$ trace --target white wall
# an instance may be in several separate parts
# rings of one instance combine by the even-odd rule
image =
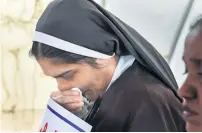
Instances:
[[[180,86],[182,85],[186,77],[187,76],[182,74],[186,71],[185,70],[184,62],[182,60],[184,46],[184,42],[187,35],[189,31],[189,28],[191,24],[194,20],[200,14],[202,14],[202,1],[200,0],[195,0],[194,4],[188,17],[187,21],[184,26],[182,33],[177,43],[177,46],[172,57],[170,64],[170,66],[174,74],[179,85]]]
[[[134,28],[144,36],[148,41],[154,45],[157,49],[164,57],[168,55],[170,51],[171,45],[177,29],[179,23],[189,0],[107,0],[106,3],[106,8],[117,16],[125,22]]]

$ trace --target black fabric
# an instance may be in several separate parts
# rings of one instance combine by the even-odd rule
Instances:
[[[170,89],[166,89],[167,87],[159,80],[155,77],[150,74],[146,69],[137,62],[136,62],[128,69],[115,81],[104,95],[101,101],[99,98],[95,103],[95,107],[92,112],[93,114],[90,115],[86,121],[93,126],[92,132],[129,132],[127,131],[134,132],[180,132],[185,131],[185,123],[181,115],[182,106],[180,102],[174,95]],[[100,104],[99,108],[96,104]]]
[[[55,0],[49,4],[47,8],[42,15],[38,22],[36,27],[36,31],[43,32],[61,39],[105,54],[110,55],[114,53],[118,56],[123,55],[133,55],[136,59],[140,63],[151,71],[155,75],[170,89],[172,89],[173,93],[180,99],[175,91],[178,87],[174,77],[167,63],[163,58],[148,41],[143,38],[140,34],[132,28],[104,9],[93,1],[89,0]]]

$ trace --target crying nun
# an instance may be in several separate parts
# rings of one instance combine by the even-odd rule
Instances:
[[[40,18],[37,24],[33,39],[33,44],[29,54],[34,57],[42,69],[45,75],[55,78],[58,85],[58,91],[52,93],[52,96],[62,95],[62,97],[54,100],[68,110],[76,114],[81,113],[84,120],[93,126],[92,131],[114,131],[118,132],[135,131],[159,131],[163,132],[168,131],[172,132],[184,131],[184,122],[181,116],[181,101],[176,92],[178,87],[174,77],[167,63],[163,58],[148,41],[143,38],[139,33],[112,14],[104,9],[92,0],[53,0],[48,6]],[[82,95],[71,89],[75,87],[81,89]],[[86,98],[88,102],[83,102],[82,96]]]

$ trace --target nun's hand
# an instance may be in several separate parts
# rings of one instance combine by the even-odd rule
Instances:
[[[59,104],[66,108],[68,110],[73,113],[76,113],[82,111],[82,109],[84,105],[83,98],[81,94],[80,93],[80,92],[73,90],[69,90],[62,92],[58,91],[52,92],[51,97],[51,98]]]

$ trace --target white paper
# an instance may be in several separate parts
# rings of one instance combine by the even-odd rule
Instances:
[[[42,132],[90,132],[92,128],[93,127],[78,117],[67,110],[50,98],[48,102],[47,108],[45,112],[44,117],[42,121],[42,123],[39,130]]]

